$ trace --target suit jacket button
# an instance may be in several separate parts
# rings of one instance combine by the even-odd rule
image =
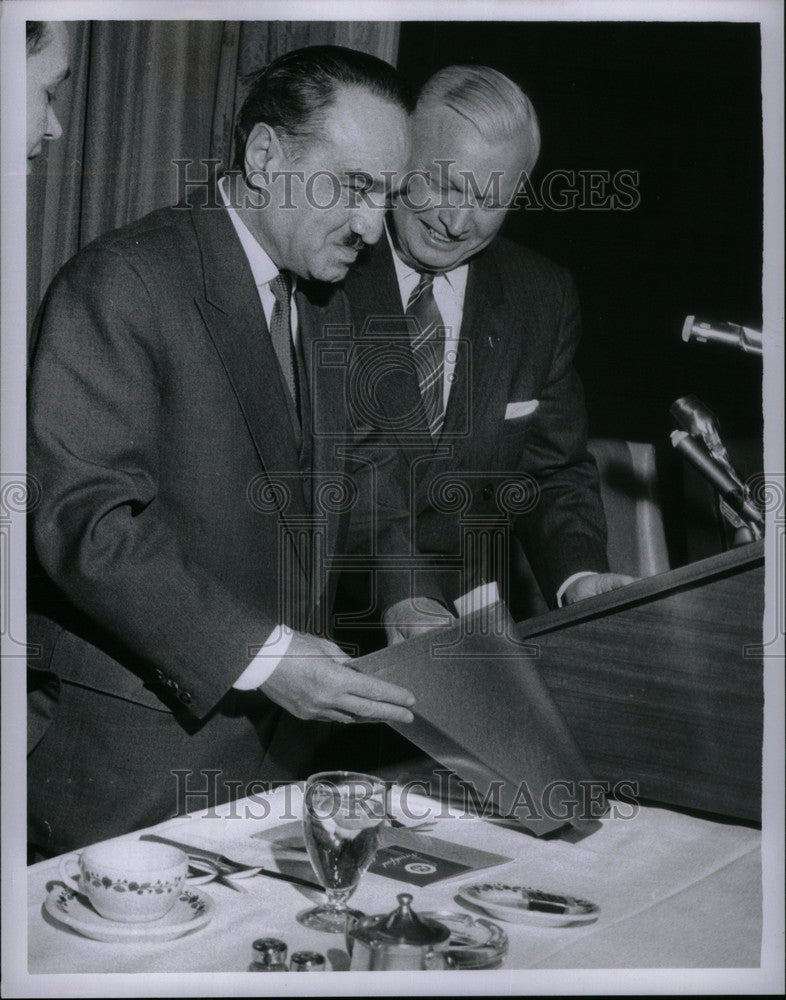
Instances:
[[[489,501],[492,499],[494,492],[493,486],[491,484],[487,484],[482,487],[481,496],[484,501]]]
[[[180,701],[186,705],[190,704],[193,700],[192,695],[187,691],[181,691],[178,696]]]

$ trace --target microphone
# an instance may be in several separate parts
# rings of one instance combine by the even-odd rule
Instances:
[[[670,408],[670,412],[680,427],[693,437],[702,439],[713,458],[724,468],[726,472],[736,483],[739,488],[744,490],[744,485],[732,465],[727,451],[721,440],[719,426],[715,415],[694,395],[688,395],[675,401]]]
[[[727,322],[711,321],[690,315],[685,318],[682,330],[682,338],[684,342],[696,341],[700,343],[711,342],[724,344],[754,355],[762,356],[762,331]]]
[[[740,517],[750,524],[759,537],[764,524],[763,515],[747,498],[735,479],[730,476],[721,464],[714,459],[703,442],[694,438],[685,431],[676,430],[671,433],[671,443],[716,489],[725,503]]]

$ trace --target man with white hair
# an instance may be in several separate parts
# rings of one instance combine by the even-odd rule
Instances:
[[[580,333],[580,316],[573,280],[562,267],[498,235],[508,208],[537,161],[540,145],[539,125],[532,104],[516,84],[491,67],[451,66],[438,71],[424,86],[414,111],[412,168],[408,189],[398,197],[388,220],[386,237],[368,252],[344,282],[357,328],[379,333],[380,323],[397,324],[412,351],[408,372],[392,362],[375,387],[381,407],[400,415],[398,435],[410,455],[417,549],[441,566],[444,592],[452,598],[504,578],[508,547],[498,545],[500,524],[521,542],[545,599],[553,607],[623,586],[631,578],[608,572],[605,523],[594,462],[586,447],[587,421],[581,384],[572,364]]]

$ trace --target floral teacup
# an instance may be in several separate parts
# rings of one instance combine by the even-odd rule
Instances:
[[[188,867],[188,859],[182,851],[169,845],[137,841],[118,841],[87,847],[77,858],[70,854],[61,860],[60,873],[62,880],[71,888],[87,897],[94,908],[101,916],[114,921],[135,923],[152,921],[160,918],[172,908],[182,890]]]

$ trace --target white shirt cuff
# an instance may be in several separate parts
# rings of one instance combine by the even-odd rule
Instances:
[[[558,609],[562,607],[564,594],[568,587],[575,581],[583,577],[598,575],[596,571],[580,571],[572,575],[564,581],[558,590],[556,596]]]
[[[278,625],[273,631],[257,654],[233,685],[235,689],[246,691],[256,689],[267,681],[288,649],[294,633],[292,629],[285,625]]]
[[[482,584],[456,599],[454,605],[460,618],[498,602],[500,599],[498,587],[496,581]]]

